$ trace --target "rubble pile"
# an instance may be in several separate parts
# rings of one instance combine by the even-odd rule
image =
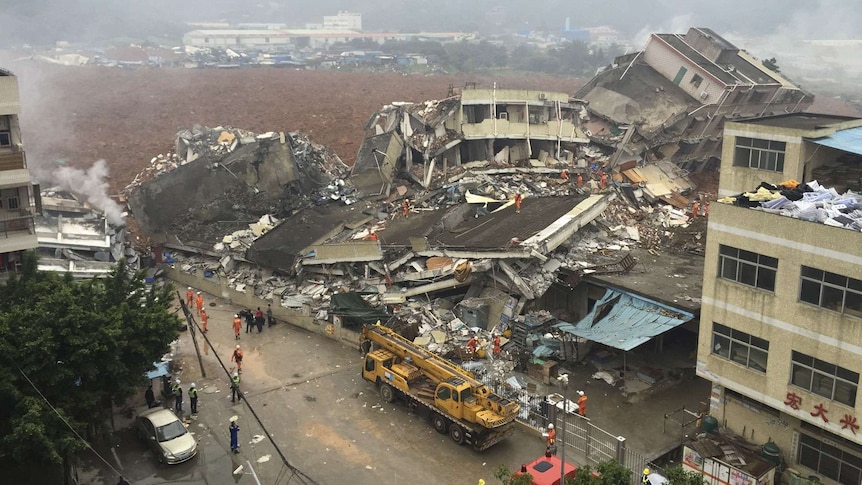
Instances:
[[[841,194],[833,187],[827,188],[821,185],[815,180],[802,185],[792,179],[775,186],[764,182],[754,191],[721,198],[717,202],[740,206],[827,225],[862,232],[862,195],[849,190]]]

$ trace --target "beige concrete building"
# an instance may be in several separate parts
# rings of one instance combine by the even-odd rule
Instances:
[[[36,248],[38,244],[34,224],[35,204],[31,201],[38,201],[38,191],[32,186],[24,152],[18,116],[20,112],[20,104],[17,77],[9,71],[0,68],[0,277],[8,271],[15,271],[18,267],[22,251]]]
[[[787,465],[805,477],[816,476],[824,483],[862,484],[862,405],[857,398],[862,362],[862,233],[858,215],[837,204],[826,204],[822,213],[830,215],[819,223],[801,219],[800,209],[791,216],[784,210],[713,203],[709,217],[696,374],[713,382],[710,409],[721,425],[757,444],[775,441]],[[862,119],[798,113],[727,123],[724,132],[720,185],[720,194],[725,196],[754,191],[763,181],[775,185],[790,179],[804,182],[816,180],[825,187],[836,187],[837,194],[860,189],[862,170]]]

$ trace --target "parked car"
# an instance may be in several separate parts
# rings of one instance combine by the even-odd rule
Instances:
[[[139,435],[156,454],[160,462],[168,464],[176,464],[184,462],[194,457],[197,452],[197,443],[195,439],[188,431],[180,419],[170,409],[152,408],[139,414],[136,424]]]

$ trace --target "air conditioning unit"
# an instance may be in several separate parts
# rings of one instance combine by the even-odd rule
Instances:
[[[700,99],[705,100],[709,97],[709,93],[705,91],[702,91],[700,95]]]
[[[501,112],[498,114],[498,118],[502,120],[507,120],[508,118],[508,113],[506,112]]]
[[[538,99],[541,100],[545,100],[546,98],[546,94],[544,93],[539,93],[538,95]]]

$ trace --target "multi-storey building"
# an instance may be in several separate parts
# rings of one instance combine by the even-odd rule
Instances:
[[[362,31],[362,14],[353,12],[340,11],[335,16],[323,16],[323,28],[326,30],[339,30],[354,31],[358,32]]]
[[[24,153],[18,116],[20,112],[20,103],[17,77],[10,71],[0,68],[0,274],[18,269],[21,252],[38,247],[34,224],[35,202],[38,202],[39,193],[32,184]]]
[[[862,181],[862,119],[798,113],[725,123],[719,192],[723,197],[749,193],[734,204],[713,203],[709,216],[696,374],[713,382],[710,412],[726,427],[750,441],[761,444],[774,440],[787,464],[805,477],[814,475],[825,483],[862,484],[862,404],[858,398],[862,358],[862,217],[860,198],[847,190],[859,191]],[[762,183],[792,187],[795,181],[813,184],[816,179],[820,186],[836,189],[803,195],[798,191],[784,191],[782,199],[762,186],[760,196],[753,193]]]
[[[796,86],[780,74],[708,28],[691,27],[686,34],[652,34],[643,51],[619,56],[610,67],[597,75],[577,93],[577,97],[588,101],[592,113],[617,125],[633,126],[637,134],[628,145],[629,151],[646,153],[647,158],[670,159],[687,169],[700,169],[716,163],[721,152],[721,131],[725,120],[803,111],[813,102],[814,96]]]

